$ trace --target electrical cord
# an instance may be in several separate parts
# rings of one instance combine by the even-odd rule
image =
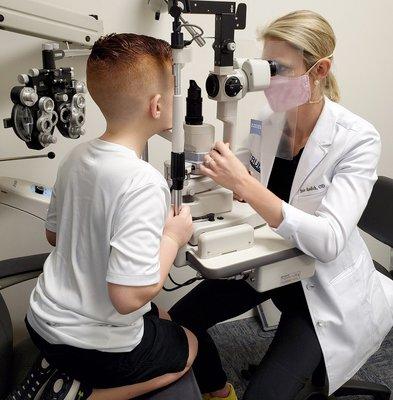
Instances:
[[[189,45],[194,41],[200,38],[204,39],[203,38],[204,33],[203,29],[199,26],[194,24],[191,24],[187,21],[181,16],[180,15],[180,19],[183,23],[180,25],[179,25],[177,29],[179,30],[183,27],[192,27],[197,29],[201,32],[200,33],[194,36],[192,32],[188,32],[191,34],[192,38],[190,41],[186,41],[186,44]],[[169,3],[168,0],[164,0],[164,1],[169,7]]]
[[[200,280],[204,280],[204,278],[200,276],[195,277],[188,280],[183,283],[179,283],[174,280],[171,275],[170,273],[168,276],[170,280],[175,286],[176,287],[169,288],[163,287],[163,290],[167,292],[171,292],[179,289],[183,287],[188,286]]]
[[[183,27],[190,27],[195,28],[199,30],[199,34],[198,34],[194,36],[192,34],[192,39],[186,43],[190,44],[194,41],[201,37],[203,37],[204,33],[204,31],[200,26],[193,24],[188,23],[184,23],[178,26],[178,30],[179,30]]]

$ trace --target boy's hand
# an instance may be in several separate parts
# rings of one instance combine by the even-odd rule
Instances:
[[[167,236],[176,242],[180,248],[187,244],[193,233],[193,227],[192,218],[189,206],[182,206],[181,210],[179,215],[175,216],[173,208],[171,208],[170,212],[165,225],[163,236]]]

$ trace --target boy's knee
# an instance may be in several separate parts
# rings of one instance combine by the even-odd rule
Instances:
[[[187,337],[189,350],[189,355],[187,361],[185,370],[186,370],[190,369],[197,355],[198,349],[198,342],[196,337],[192,332],[187,329],[183,327]]]

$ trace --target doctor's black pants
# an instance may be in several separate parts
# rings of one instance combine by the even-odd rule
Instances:
[[[322,352],[309,312],[303,290],[300,282],[262,293],[257,292],[246,282],[242,280],[208,280],[202,282],[176,304],[172,308],[169,313],[173,320],[192,331],[198,339],[199,345],[198,355],[193,365],[193,370],[202,393],[206,393],[222,389],[227,381],[227,376],[223,369],[218,351],[214,342],[207,330],[216,324],[239,315],[253,308],[270,298],[282,313],[281,319],[275,336],[267,352],[263,357],[244,395],[243,400],[293,400],[317,367],[323,360]]]

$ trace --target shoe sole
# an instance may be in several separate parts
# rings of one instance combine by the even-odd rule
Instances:
[[[72,386],[64,399],[65,400],[79,400],[80,398],[80,396],[77,397],[77,395],[80,385],[79,381],[73,380]]]
[[[56,370],[54,371],[53,372],[48,379],[42,386],[37,393],[33,400],[40,400],[41,398],[41,396],[45,389],[49,381],[53,375],[56,371]]]
[[[73,400],[78,400],[82,398],[78,395],[78,393],[80,386],[80,382],[76,380],[73,380],[70,386],[68,382],[66,382],[66,386],[62,386],[58,392],[54,391],[54,387],[58,379],[62,379],[60,377],[52,382],[51,383],[52,387],[47,388],[48,392],[44,393],[44,397],[42,397],[43,400],[46,399],[50,399]],[[61,397],[61,391],[66,391],[66,393],[65,397]]]

